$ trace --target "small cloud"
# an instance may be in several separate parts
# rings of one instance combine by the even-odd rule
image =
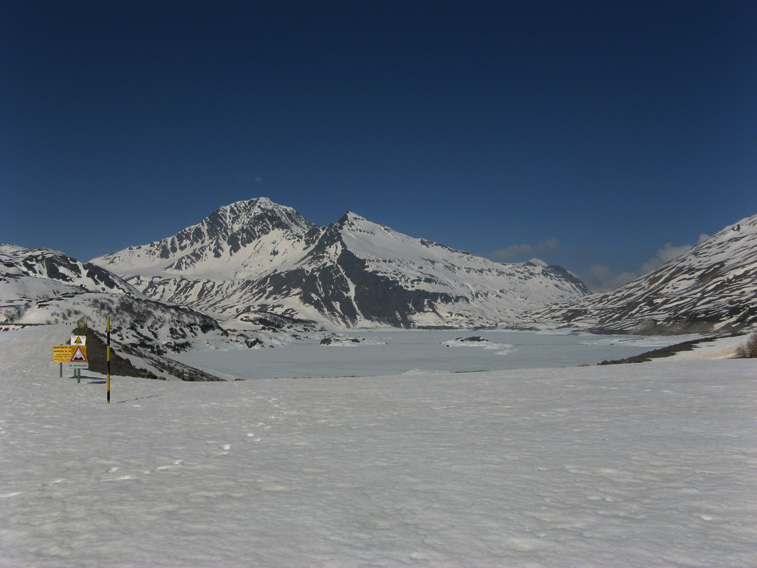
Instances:
[[[690,245],[673,246],[671,243],[667,243],[663,248],[658,250],[656,255],[646,261],[638,271],[639,276],[642,276],[659,268],[671,260],[672,260],[694,247]]]
[[[264,180],[259,176],[253,176],[248,174],[244,174],[239,176],[239,181],[242,183],[247,184],[260,183]]]
[[[526,244],[518,244],[502,249],[494,251],[490,255],[490,259],[501,261],[512,261],[518,259],[525,259],[540,255],[545,255],[556,251],[559,247],[559,242],[557,238],[552,238],[536,245]]]
[[[658,250],[655,255],[643,263],[637,271],[615,272],[608,266],[599,264],[593,265],[581,274],[581,279],[592,291],[601,292],[608,292],[616,289],[661,267],[668,262],[678,257],[691,249],[693,245],[674,246],[669,242],[664,247]],[[702,235],[699,242],[706,238],[706,235]]]
[[[615,272],[609,266],[602,264],[596,264],[591,266],[580,275],[581,279],[591,291],[598,292],[608,292],[614,290],[635,279],[639,274],[635,272]]]

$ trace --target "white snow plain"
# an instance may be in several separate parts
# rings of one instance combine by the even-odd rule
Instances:
[[[754,360],[682,361],[627,365],[415,374],[350,378],[266,379],[220,383],[188,383],[112,377],[111,404],[106,404],[105,378],[85,370],[80,385],[51,362],[51,347],[71,330],[64,326],[44,326],[0,333],[0,566],[71,567],[490,567],[634,567],[753,566],[757,564],[757,371]]]

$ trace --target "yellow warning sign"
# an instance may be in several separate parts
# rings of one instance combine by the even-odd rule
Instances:
[[[81,346],[86,345],[86,335],[72,335],[71,338],[71,342],[70,340],[71,345],[76,345]]]
[[[69,363],[71,359],[72,353],[72,345],[54,345],[53,348],[53,363]]]
[[[86,346],[71,346],[72,348],[71,354],[69,362],[74,363],[82,363],[87,362],[86,351]]]

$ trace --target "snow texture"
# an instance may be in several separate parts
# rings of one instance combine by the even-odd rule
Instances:
[[[411,566],[458,567],[754,566],[757,549],[755,374],[754,360],[687,361],[629,365],[349,378],[187,383],[118,378],[112,384],[112,404],[106,404],[104,378],[85,371],[83,382],[58,377],[58,366],[50,362],[51,348],[70,327],[42,326],[0,333],[0,566],[302,567]]]

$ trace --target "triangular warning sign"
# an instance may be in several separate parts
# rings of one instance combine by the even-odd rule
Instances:
[[[87,359],[81,347],[76,347],[76,348],[73,352],[70,362],[74,363],[75,362],[87,362]]]
[[[76,336],[75,341],[74,339],[74,344],[79,345],[83,344],[81,336]]]

